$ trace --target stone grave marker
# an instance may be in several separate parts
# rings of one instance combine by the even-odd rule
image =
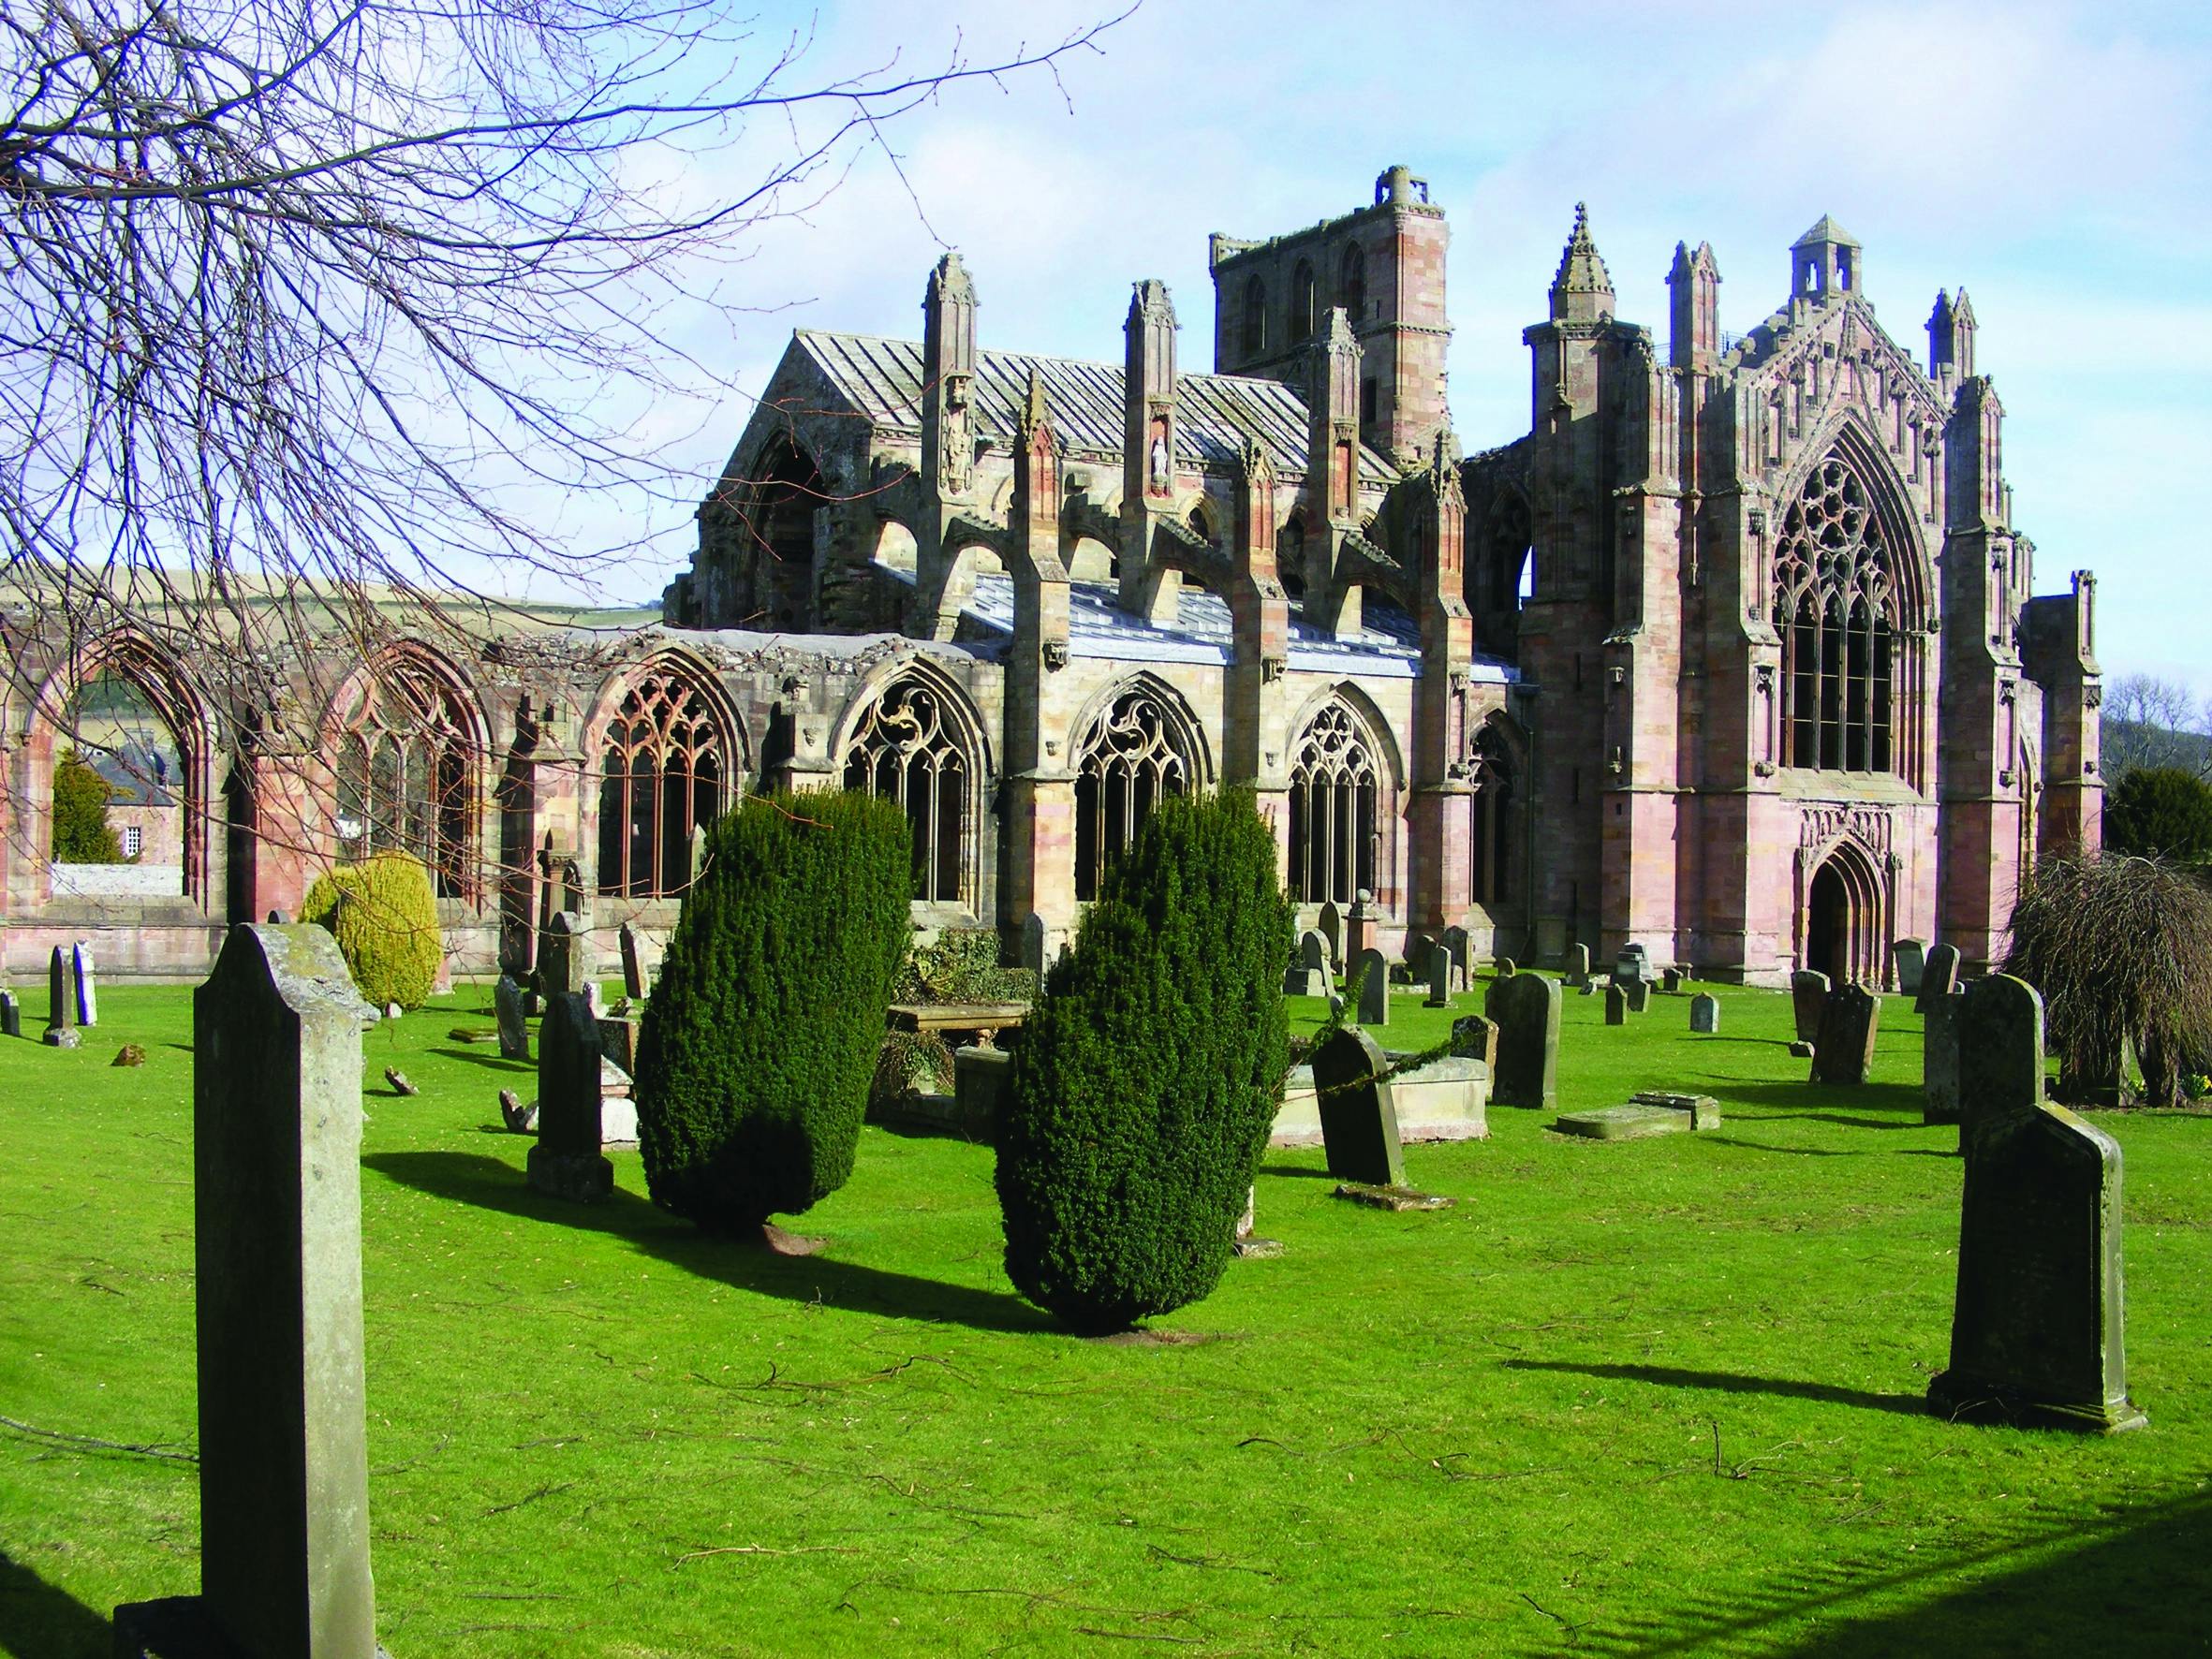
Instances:
[[[1689,1011],[1689,1030],[1694,1034],[1708,1035],[1717,1034],[1719,1028],[1719,1006],[1717,998],[1709,993],[1699,993],[1691,996]]]
[[[2121,1148],[2107,1133],[2043,1099],[2042,1008],[2034,988],[2010,976],[1990,976],[1970,986],[1956,1008],[1963,1148],[1966,1163],[1950,1365],[1928,1386],[1930,1402],[1953,1418],[1998,1419],[2110,1432],[2142,1427],[2147,1419],[2128,1397],[2124,1363]]]
[[[1379,1045],[1363,1030],[1347,1027],[1335,1031],[1313,1052],[1312,1064],[1329,1175],[1342,1181],[1377,1186],[1402,1187],[1406,1182],[1392,1086],[1384,1076],[1389,1064]]]
[[[1635,1014],[1642,1014],[1647,1011],[1653,988],[1652,980],[1643,978],[1635,978],[1618,984],[1614,988],[1622,991],[1626,1000],[1627,1011]]]
[[[1452,989],[1454,993],[1465,992],[1470,986],[1471,946],[1468,932],[1465,927],[1454,925],[1444,930],[1441,942],[1451,951],[1453,960]]]
[[[1827,1084],[1856,1085],[1865,1083],[1876,1047],[1881,1001],[1858,983],[1849,982],[1828,993],[1812,1060],[1811,1081]]]
[[[625,995],[634,1002],[642,1000],[647,992],[641,961],[639,943],[635,931],[629,922],[626,921],[619,927],[618,935]]]
[[[1630,943],[1622,947],[1615,959],[1612,976],[1616,982],[1644,981],[1651,976],[1650,956],[1647,947],[1639,943]]]
[[[1796,1038],[1801,1042],[1817,1043],[1830,988],[1828,976],[1814,971],[1801,970],[1792,974],[1791,982]]]
[[[1924,1013],[1939,1001],[1951,995],[1960,980],[1961,955],[1955,946],[1938,944],[1929,950],[1925,959],[1915,1004],[1916,1009]]]
[[[1660,987],[1661,991],[1666,994],[1678,994],[1682,989],[1683,977],[1681,970],[1675,966],[1669,966],[1662,970]]]
[[[537,1189],[560,1197],[587,1202],[606,1197],[612,1190],[612,1166],[602,1154],[602,1055],[597,1022],[580,991],[549,994],[539,1034],[538,1074],[538,1139],[526,1159],[528,1182]]]
[[[1453,960],[1450,947],[1441,942],[1431,947],[1429,968],[1429,992],[1425,1006],[1432,1007],[1442,1007],[1449,1005],[1452,993]]]
[[[1546,1109],[1556,1107],[1556,1084],[1561,994],[1557,983],[1538,974],[1523,973],[1494,985],[1488,1014],[1498,1025],[1497,1061],[1493,1072],[1492,1099],[1496,1104]]]
[[[1482,1061],[1495,1078],[1498,1050],[1498,1026],[1487,1018],[1476,1015],[1467,1015],[1454,1020],[1452,1030],[1451,1051],[1453,1057]]]
[[[1898,991],[1905,994],[1917,996],[1924,979],[1926,950],[1925,943],[1916,938],[1904,938],[1894,942],[1893,950],[1896,972]]]
[[[1327,941],[1317,930],[1307,930],[1299,938],[1295,962],[1287,975],[1285,989],[1286,994],[1323,997],[1330,994]]]
[[[87,1029],[97,1024],[97,1005],[96,973],[90,941],[79,940],[71,948],[71,979],[78,1024]]]
[[[1498,981],[1511,980],[1518,971],[1516,961],[1509,956],[1500,956],[1496,961],[1494,970],[1494,980]]]
[[[494,986],[494,997],[501,1058],[525,1062],[530,1060],[529,1034],[525,1014],[523,990],[512,976],[503,975]]]
[[[587,960],[589,947],[586,925],[581,915],[571,911],[555,912],[541,933],[538,954],[538,989],[550,1007],[551,998],[561,993],[582,993],[591,977]]]
[[[321,927],[242,924],[229,929],[211,976],[194,994],[194,1137],[200,1594],[124,1606],[114,1615],[116,1653],[227,1653],[374,1659],[376,1646],[365,1421],[359,1176],[363,1028],[377,1017],[360,998],[333,938]]]
[[[1924,1124],[1959,1123],[1961,1116],[1960,1091],[1961,1087],[1957,1018],[1961,992],[1955,991],[1932,1003],[1924,1015]]]
[[[1318,929],[1327,943],[1331,967],[1339,967],[1345,961],[1343,947],[1343,918],[1335,901],[1324,902],[1319,914]]]
[[[8,1037],[21,1037],[21,1004],[12,991],[0,991],[0,1035]]]
[[[1363,1026],[1383,1027],[1388,1023],[1390,995],[1387,962],[1379,950],[1369,946],[1355,961],[1353,971],[1360,978],[1357,1023]]]
[[[1605,994],[1605,1023],[1609,1026],[1625,1026],[1628,1008],[1627,991],[1621,983],[1615,982],[1608,985]]]
[[[69,960],[61,947],[55,946],[51,952],[49,974],[49,1021],[42,1039],[47,1045],[72,1050],[81,1044],[81,1036],[76,1024],[76,998]]]
[[[1367,888],[1357,890],[1352,907],[1345,919],[1346,935],[1344,947],[1347,962],[1356,962],[1366,950],[1377,947],[1379,918],[1375,910],[1372,892]]]
[[[1591,983],[1590,953],[1587,945],[1578,943],[1569,947],[1566,955],[1565,982],[1579,991]]]
[[[1676,1133],[1703,1131],[1718,1127],[1721,1122],[1717,1101],[1709,1096],[1647,1091],[1637,1093],[1623,1106],[1563,1114],[1550,1126],[1559,1133],[1600,1140],[1628,1140]]]

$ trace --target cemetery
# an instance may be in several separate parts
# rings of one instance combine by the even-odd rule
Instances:
[[[1356,985],[1277,905],[1223,913],[1228,935],[1286,940],[1265,973],[1209,988],[1259,1012],[1227,1035],[1236,1064],[1292,1080],[1223,1100],[1214,1127],[1176,1107],[1217,1042],[1175,998],[1146,1007],[1109,952],[1064,965],[1053,996],[1024,1004],[959,993],[857,1027],[863,1056],[974,1020],[954,1050],[966,1123],[951,1110],[851,1124],[850,1168],[816,1167],[804,1192],[675,1157],[649,1111],[631,1144],[610,1131],[631,1080],[683,1090],[737,1044],[747,1074],[824,1075],[805,1033],[869,998],[825,965],[801,976],[821,1005],[758,1050],[728,996],[762,973],[741,942],[703,977],[632,937],[603,960],[558,916],[538,987],[463,982],[401,1012],[350,984],[329,932],[282,925],[236,928],[199,990],[96,985],[96,965],[57,948],[16,1041],[0,1043],[0,1652],[63,1655],[190,1652],[192,1621],[219,1616],[276,1653],[1056,1652],[1126,1641],[1202,1652],[1880,1652],[1995,1650],[2031,1629],[2055,1651],[2193,1652],[2212,1582],[2212,1299],[2201,1108],[2099,1112],[2092,1119],[2046,1105],[2040,1000],[2018,980],[1969,978],[1939,948],[1913,994],[1710,984],[1640,959],[1552,973],[1471,960],[1461,939]],[[1203,1191],[1200,1233],[1246,1204],[1250,1249],[1187,1230],[1172,1201],[1107,1278],[1079,1270],[1082,1218],[1055,1206],[1041,1172],[1164,1105],[1153,1157],[1197,1165],[1206,1136],[1266,1141],[1248,1191]],[[827,933],[864,927],[864,882]],[[1040,1240],[1018,1289],[1009,1239]],[[804,1211],[804,1241],[757,1221]],[[656,1060],[656,1026],[693,1034]]]

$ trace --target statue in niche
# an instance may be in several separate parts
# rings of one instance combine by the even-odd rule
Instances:
[[[951,374],[946,378],[944,404],[938,426],[940,459],[940,493],[951,496],[965,494],[970,484],[973,458],[967,376]]]
[[[1171,492],[1172,469],[1172,458],[1168,438],[1168,423],[1164,418],[1156,417],[1151,423],[1152,435],[1148,450],[1147,493],[1164,496]]]

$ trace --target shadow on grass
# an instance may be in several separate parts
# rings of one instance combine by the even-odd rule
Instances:
[[[1872,1155],[1872,1149],[1824,1148],[1777,1145],[1747,1139],[1737,1136],[1707,1133],[1698,1136],[1701,1141],[1758,1151],[1793,1155],[1826,1157],[1841,1156],[1859,1157]]]
[[[717,1283],[781,1299],[996,1331],[1037,1332],[1060,1329],[1049,1316],[1009,1292],[974,1289],[844,1261],[826,1255],[789,1258],[754,1246],[713,1239],[634,1194],[618,1189],[605,1201],[594,1204],[567,1203],[527,1186],[522,1172],[502,1159],[474,1153],[429,1151],[365,1155],[362,1166],[431,1196],[527,1219],[606,1234],[662,1261]]]
[[[475,1049],[456,1046],[432,1048],[428,1052],[440,1057],[461,1060],[509,1075],[536,1075],[537,1067],[533,1062],[505,1059],[495,1052],[479,1052]]]
[[[1709,1389],[1735,1393],[1761,1393],[1915,1416],[1930,1416],[1924,1398],[1918,1395],[1885,1395],[1829,1384],[1638,1364],[1585,1363],[1529,1359],[1510,1359],[1500,1362],[1505,1369],[1577,1374],[1601,1379],[1641,1382],[1661,1387]]]
[[[2202,1654],[2205,1645],[2202,1610],[2212,1602],[2212,1497],[2198,1493],[2023,1533],[1955,1555],[1935,1550],[1901,1568],[1894,1552],[1843,1559],[1802,1564],[1754,1588],[1737,1582],[1676,1608],[1578,1627],[1579,1646],[1648,1656],[1753,1651],[1806,1659],[1881,1659],[1903,1653]]]
[[[1313,1167],[1282,1164],[1263,1164],[1257,1172],[1262,1176],[1275,1176],[1296,1179],[1332,1180],[1342,1178],[1333,1177],[1326,1167]]]
[[[1852,1086],[1779,1081],[1737,1081],[1715,1079],[1713,1083],[1735,1103],[1803,1108],[1804,1111],[1765,1113],[1770,1117],[1801,1116],[1854,1126],[1886,1129],[1921,1127],[1925,1096],[1922,1088],[1901,1083],[1867,1083]],[[1847,1105],[1895,1116],[1870,1117],[1831,1108]]]
[[[54,1655],[68,1659],[108,1659],[114,1642],[111,1622],[57,1587],[46,1582],[37,1573],[0,1551],[0,1652],[26,1655]]]

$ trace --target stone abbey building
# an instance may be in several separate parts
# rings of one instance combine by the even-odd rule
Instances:
[[[1529,347],[1529,430],[1506,446],[1463,455],[1447,404],[1446,216],[1420,179],[1393,167],[1355,213],[1263,242],[1214,236],[1212,370],[1187,371],[1174,301],[1159,282],[1136,283],[1118,362],[1045,358],[987,345],[977,285],[955,254],[927,277],[919,341],[799,330],[699,514],[699,550],[654,627],[507,633],[464,649],[397,638],[294,719],[290,744],[225,742],[240,712],[207,706],[190,662],[130,636],[57,644],[17,631],[18,680],[43,689],[12,712],[7,895],[19,970],[90,918],[37,856],[62,710],[93,674],[136,679],[174,735],[187,827],[177,885],[109,955],[145,969],[203,962],[225,920],[291,904],[317,868],[376,844],[413,845],[435,867],[460,966],[527,966],[532,920],[582,893],[597,927],[668,925],[690,870],[692,829],[746,788],[847,785],[897,798],[914,824],[917,920],[1000,929],[1010,953],[1035,962],[1070,935],[1104,862],[1161,795],[1233,784],[1255,789],[1304,918],[1370,894],[1385,948],[1460,924],[1494,952],[1556,964],[1572,941],[1602,956],[1631,939],[1717,978],[1777,984],[1798,965],[1888,983],[1892,940],[1943,938],[1978,963],[1997,956],[2018,874],[2042,850],[2097,844],[2101,804],[2092,577],[2031,598],[2032,544],[2012,526],[1996,389],[1978,371],[1971,304],[1939,294],[1920,353],[1877,323],[1861,245],[1825,216],[1791,247],[1784,303],[1743,338],[1721,333],[1712,250],[1676,248],[1666,339],[1617,316],[1612,282],[1580,209]],[[311,831],[285,841],[258,829],[278,806]]]

